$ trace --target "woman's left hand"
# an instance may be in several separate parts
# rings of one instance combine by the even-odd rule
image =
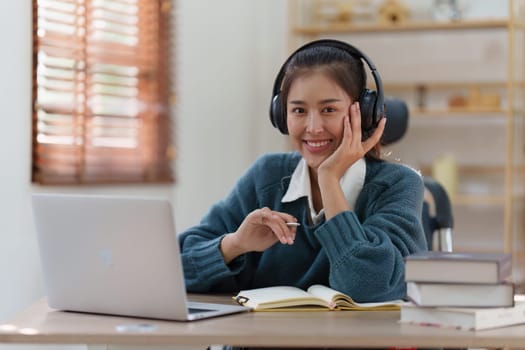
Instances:
[[[366,140],[362,143],[361,120],[361,115],[359,102],[354,102],[350,107],[350,117],[346,116],[343,119],[343,137],[341,143],[334,153],[320,164],[318,171],[319,176],[326,176],[339,181],[348,168],[354,164],[358,160],[364,157],[367,152],[369,151],[379,142],[384,130],[386,122],[386,118],[382,118],[379,122],[377,127],[373,134]]]

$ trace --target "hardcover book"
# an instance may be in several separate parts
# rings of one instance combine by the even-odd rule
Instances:
[[[466,253],[431,251],[426,251],[407,256],[405,259],[405,281],[430,282],[467,283],[500,283],[510,278],[512,270],[512,263],[511,254],[503,253],[474,253],[472,252]]]
[[[525,323],[525,295],[516,295],[514,299],[514,306],[502,308],[470,308],[420,307],[412,303],[406,303],[401,306],[400,319],[401,323],[407,323],[428,326],[434,326],[459,329],[464,330],[481,330],[507,326]]]
[[[447,283],[413,282],[407,282],[407,297],[418,306],[441,307],[510,307],[514,305],[514,284],[510,283],[493,284]]]
[[[269,287],[240,291],[234,298],[239,304],[249,307],[254,311],[303,311],[326,310],[399,310],[402,300],[397,300],[384,302],[364,303],[359,303],[353,300],[350,296],[325,286],[321,285],[312,285],[305,291],[299,288],[288,286],[279,286]]]

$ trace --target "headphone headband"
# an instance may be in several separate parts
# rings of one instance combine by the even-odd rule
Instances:
[[[365,88],[360,98],[360,102],[362,119],[362,129],[364,133],[370,132],[384,115],[384,96],[382,82],[381,78],[374,64],[368,56],[355,47],[345,42],[332,39],[321,39],[304,44],[291,54],[281,67],[274,82],[270,110],[270,119],[273,126],[277,128],[284,134],[288,133],[286,121],[286,109],[283,105],[287,101],[281,101],[280,95],[282,82],[284,78],[288,64],[297,53],[310,48],[323,46],[336,48],[346,52],[356,59],[362,59],[366,63],[370,70],[376,86],[376,91],[370,90]]]

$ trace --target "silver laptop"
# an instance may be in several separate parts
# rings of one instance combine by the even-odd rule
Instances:
[[[32,202],[48,304],[51,308],[72,311],[185,321],[194,320],[247,311],[244,306],[188,302],[185,287],[179,247],[175,232],[172,208],[168,200],[122,197],[52,194],[33,194]]]

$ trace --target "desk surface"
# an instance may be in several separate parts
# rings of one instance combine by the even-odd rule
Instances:
[[[49,309],[45,300],[41,300],[6,323],[0,323],[0,343],[76,344],[165,345],[199,345],[222,344],[275,347],[405,347],[413,346],[422,347],[480,347],[485,348],[502,347],[525,348],[525,325],[515,326],[475,332],[419,326],[399,323],[399,311],[333,312],[253,312],[191,322],[175,322],[64,312]],[[155,330],[138,332],[118,332],[121,325],[152,325]],[[192,300],[230,303],[231,299],[227,297],[191,296]]]

